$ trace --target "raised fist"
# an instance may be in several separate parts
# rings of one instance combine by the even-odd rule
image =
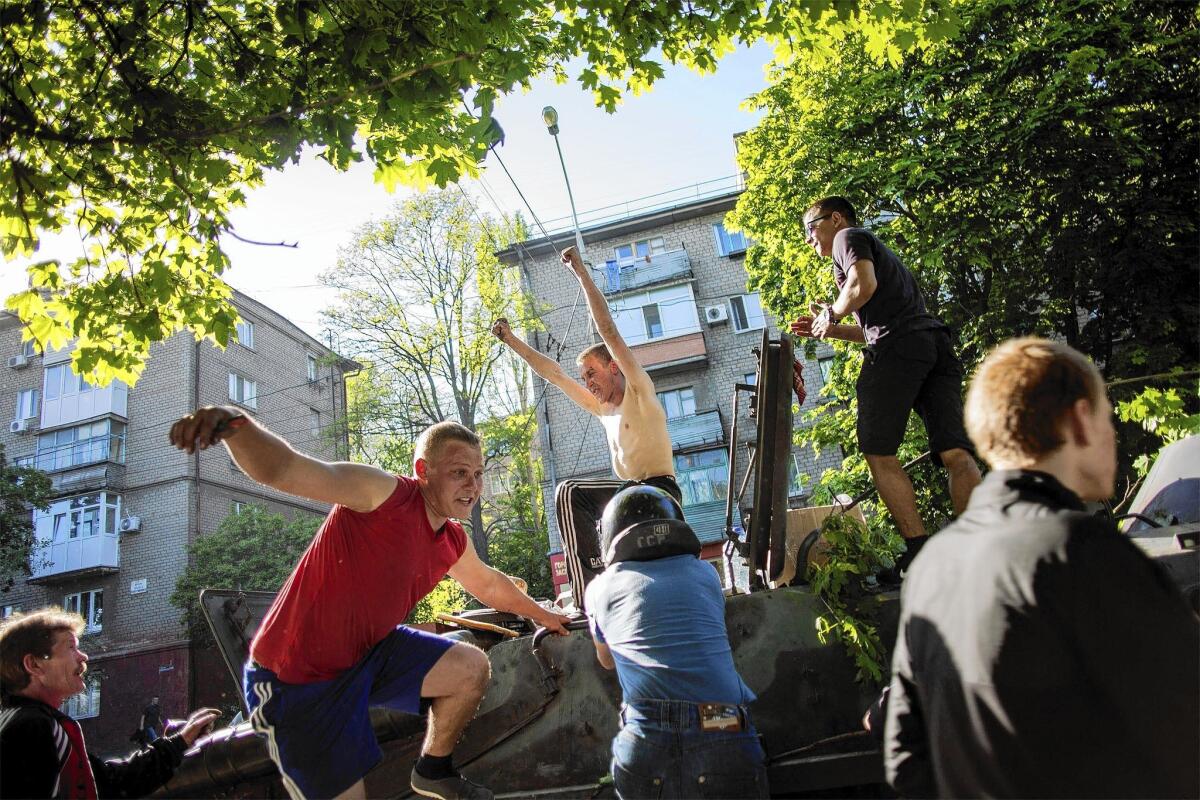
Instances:
[[[506,342],[511,333],[511,328],[506,318],[502,317],[495,321],[491,329],[491,333],[502,342]]]

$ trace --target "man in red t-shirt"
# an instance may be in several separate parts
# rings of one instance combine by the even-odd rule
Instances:
[[[427,736],[410,781],[417,794],[438,798],[491,798],[491,792],[462,778],[452,766],[452,749],[482,700],[491,673],[487,656],[475,647],[401,625],[413,607],[447,574],[488,606],[522,615],[562,635],[564,618],[537,605],[504,574],[482,563],[457,519],[467,517],[481,492],[483,461],[479,437],[458,423],[441,422],[423,431],[415,446],[414,478],[393,475],[374,467],[344,462],[324,462],[298,452],[234,407],[204,407],[176,422],[169,435],[173,445],[191,453],[223,441],[240,468],[261,484],[334,506],[268,612],[253,641],[245,675],[246,693],[254,728],[268,737],[270,754],[291,797],[364,797],[363,776],[383,758],[370,724],[368,709],[373,705],[419,714],[424,699],[429,705]]]

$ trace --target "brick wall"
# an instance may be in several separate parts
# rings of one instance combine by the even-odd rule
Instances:
[[[168,445],[169,425],[198,405],[229,403],[228,375],[231,370],[258,382],[259,403],[254,415],[302,451],[330,460],[345,451],[344,428],[337,424],[344,412],[344,370],[353,367],[272,310],[239,293],[234,298],[244,317],[254,323],[254,348],[232,343],[224,351],[183,333],[153,346],[143,376],[129,392],[123,485],[103,488],[121,494],[121,516],[137,515],[142,530],[120,536],[120,569],[114,574],[58,578],[42,586],[18,582],[0,598],[0,605],[16,605],[27,611],[49,604],[62,604],[65,594],[101,588],[105,594],[102,631],[84,636],[81,646],[102,670],[100,717],[86,721],[88,736],[104,746],[122,750],[148,697],[158,688],[165,709],[178,717],[193,703],[187,641],[178,610],[168,602],[177,580],[187,566],[187,544],[196,536],[213,531],[230,512],[234,501],[255,503],[290,516],[298,513],[323,515],[328,507],[262,487],[234,468],[223,446],[190,457]],[[40,355],[24,369],[7,368],[7,357],[20,351],[21,326],[12,315],[0,313],[0,423],[14,419],[17,390],[41,387],[44,373]],[[10,458],[34,454],[38,434],[11,434],[4,423],[0,437]],[[309,381],[306,354],[320,358],[317,380]],[[174,668],[160,672],[162,653],[170,654]],[[320,431],[314,431],[313,410],[320,414]],[[131,591],[134,581],[145,581],[145,590]]]

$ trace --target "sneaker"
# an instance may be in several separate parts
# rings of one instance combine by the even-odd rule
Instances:
[[[410,784],[413,791],[419,795],[440,800],[492,800],[494,796],[493,792],[485,787],[474,783],[464,778],[460,775],[436,780],[423,777],[414,769],[410,776]]]

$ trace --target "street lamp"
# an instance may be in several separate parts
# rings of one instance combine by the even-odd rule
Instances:
[[[554,139],[568,194],[574,228],[577,249],[582,260],[585,251],[583,240],[580,230],[568,176],[558,138],[559,129],[558,122],[558,112],[551,106],[545,106],[542,111],[542,117],[549,133]]]

